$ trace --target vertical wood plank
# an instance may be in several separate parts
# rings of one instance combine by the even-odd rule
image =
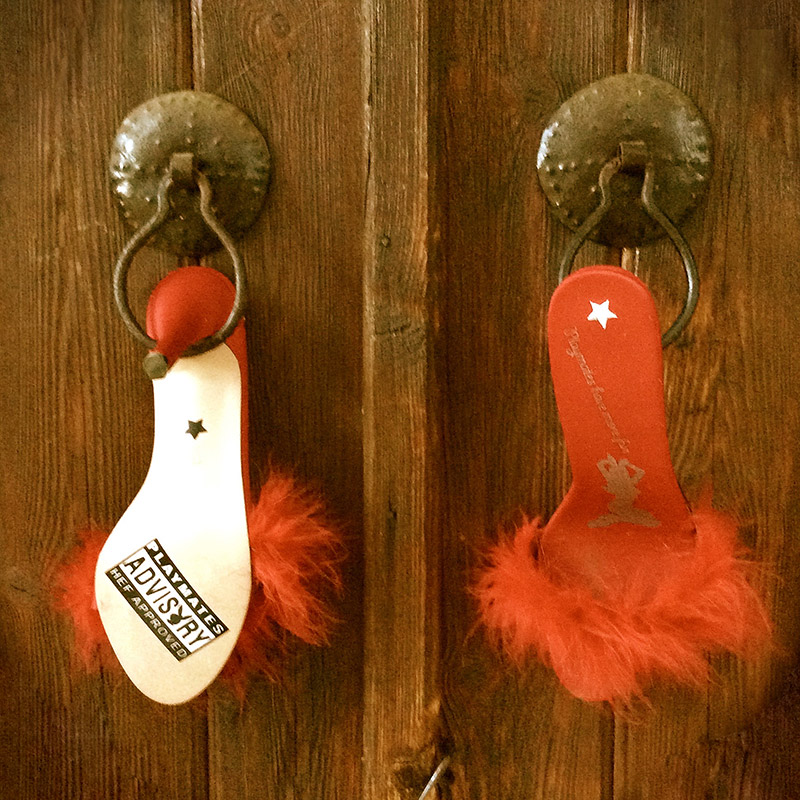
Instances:
[[[549,374],[545,328],[549,298],[556,284],[556,268],[570,233],[552,219],[537,179],[536,158],[541,133],[550,115],[577,89],[624,66],[627,9],[624,4],[583,2],[457,2],[439,3],[435,23],[436,65],[435,135],[438,149],[437,228],[441,255],[442,331],[438,341],[437,371],[444,394],[443,409],[446,515],[443,571],[445,710],[455,749],[455,798],[582,798],[610,798],[612,787],[613,727],[609,714],[569,697],[548,670],[531,662],[520,675],[504,664],[475,631],[475,606],[467,590],[477,563],[477,551],[487,546],[499,529],[520,522],[520,512],[548,518],[568,488],[569,476]],[[619,254],[590,244],[581,250],[575,265],[619,262]]]
[[[743,519],[743,539],[769,567],[759,582],[769,600],[781,644],[791,657],[776,655],[749,666],[725,657],[711,661],[717,677],[706,697],[666,690],[655,695],[655,709],[642,726],[617,726],[616,796],[628,800],[658,796],[672,798],[773,798],[796,796],[797,735],[782,705],[755,715],[785,693],[795,694],[796,675],[786,674],[797,654],[800,554],[795,533],[798,504],[798,368],[793,345],[800,333],[795,310],[800,299],[794,274],[800,255],[800,186],[797,182],[800,98],[798,87],[798,7],[793,3],[716,0],[664,4],[649,0],[632,2],[631,67],[670,80],[693,97],[710,124],[714,140],[713,176],[707,201],[686,226],[700,268],[702,300],[682,342],[665,353],[665,381],[672,454],[681,484],[691,490],[706,477],[713,477],[716,501]],[[654,287],[665,316],[677,310],[681,291],[675,255],[665,244],[640,252],[640,274]]]
[[[429,251],[428,50],[428,4],[420,0],[404,3],[387,0],[364,0],[363,11],[366,28],[364,100],[367,108],[369,174],[365,202],[364,295],[365,637],[364,798],[418,797],[436,763],[439,652],[438,521],[436,406],[431,381],[431,338],[436,322],[430,317],[435,290]]]
[[[329,649],[298,645],[285,665],[282,685],[253,683],[241,708],[224,688],[212,688],[209,696],[210,796],[220,800],[270,797],[315,800],[360,796],[362,685],[362,452],[361,437],[362,237],[365,175],[361,68],[363,27],[359,3],[316,0],[288,4],[258,0],[194,0],[195,88],[218,94],[243,109],[264,134],[271,149],[273,169],[264,213],[240,242],[251,289],[247,312],[250,374],[251,464],[254,487],[265,479],[269,463],[288,468],[320,491],[347,533],[349,557],[345,565],[345,594],[337,609],[341,620]],[[216,255],[209,262],[225,272],[231,269],[224,256]]]
[[[0,643],[3,692],[0,701],[0,768],[5,794],[24,800],[46,797],[135,798],[149,797],[206,798],[206,734],[204,718],[194,708],[164,709],[143,698],[126,679],[109,675],[87,676],[71,664],[69,627],[51,611],[48,567],[74,545],[76,529],[91,520],[110,525],[137,491],[149,461],[151,418],[150,385],[140,372],[140,355],[117,319],[112,305],[111,266],[128,235],[108,191],[107,154],[115,128],[129,109],[156,93],[189,86],[190,69],[187,10],[179,2],[1,2],[0,72],[2,79],[0,214],[0,280],[2,381],[0,385],[0,456],[4,465],[0,491],[0,593],[4,615]],[[143,254],[137,270],[162,270],[167,260]]]

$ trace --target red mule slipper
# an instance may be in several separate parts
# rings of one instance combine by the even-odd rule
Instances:
[[[516,662],[532,653],[551,666],[566,689],[583,700],[628,704],[652,679],[661,678],[699,686],[708,678],[707,651],[726,650],[749,657],[770,642],[770,624],[763,605],[747,580],[749,564],[741,560],[735,521],[710,507],[710,498],[693,513],[679,488],[670,460],[664,405],[660,330],[655,304],[643,282],[619,267],[599,266],[582,269],[565,279],[552,296],[548,321],[549,350],[553,383],[573,477],[571,487],[547,525],[527,520],[510,539],[493,546],[475,586],[482,621],[504,650]]]
[[[165,377],[154,381],[155,432],[152,462],[143,486],[110,535],[89,531],[60,572],[60,606],[72,612],[78,652],[88,664],[113,662],[108,642],[130,678],[144,694],[161,703],[182,703],[197,695],[221,672],[241,694],[249,673],[276,675],[275,654],[283,645],[283,629],[311,643],[324,642],[333,617],[318,591],[326,585],[339,589],[340,538],[325,522],[320,501],[285,475],[271,474],[253,507],[250,501],[247,431],[247,365],[243,322],[225,342],[202,355],[180,358],[186,348],[218,330],[228,317],[234,301],[234,287],[221,273],[204,267],[188,267],[171,272],[152,292],[147,313],[148,332],[171,367]]]

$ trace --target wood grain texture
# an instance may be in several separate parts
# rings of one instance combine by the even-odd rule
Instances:
[[[0,210],[0,459],[0,608],[0,774],[6,794],[17,798],[228,800],[415,800],[443,752],[453,752],[451,799],[545,800],[800,800],[797,647],[800,619],[800,539],[794,534],[800,503],[797,479],[800,430],[796,265],[800,259],[800,7],[791,0],[501,0],[297,0],[27,0],[0,0]],[[665,355],[665,384],[672,453],[681,484],[692,497],[710,475],[718,503],[743,517],[743,538],[769,566],[761,578],[784,651],[752,666],[717,658],[715,683],[705,695],[657,687],[650,712],[634,725],[571,698],[543,666],[508,669],[477,632],[468,586],[481,548],[524,513],[550,516],[570,482],[547,365],[545,321],[556,265],[570,234],[551,218],[535,172],[539,136],[551,112],[591,80],[627,69],[651,72],[687,91],[708,118],[716,144],[709,197],[684,227],[701,269],[701,302],[687,331]],[[265,212],[241,243],[250,281],[251,463],[255,486],[271,464],[290,468],[324,495],[349,538],[340,623],[329,649],[299,646],[290,653],[282,685],[254,681],[242,706],[218,685],[189,708],[156,708],[119,675],[86,676],[71,668],[69,627],[49,609],[48,568],[73,545],[77,528],[89,521],[111,526],[139,488],[147,467],[152,439],[150,386],[141,374],[140,353],[119,323],[111,304],[110,267],[128,234],[106,188],[107,151],[118,122],[137,104],[159,93],[190,86],[219,94],[245,110],[266,135],[274,160]],[[677,258],[668,243],[620,253],[588,244],[575,263],[621,263],[648,281],[665,321],[679,311],[683,290]],[[175,261],[146,250],[136,259],[129,289],[140,317],[149,289]],[[207,261],[229,272],[223,256]]]
[[[768,567],[759,584],[769,599],[783,653],[750,666],[726,657],[711,661],[717,678],[706,696],[664,691],[656,695],[654,712],[640,726],[618,725],[614,796],[626,800],[658,796],[673,798],[772,798],[796,796],[797,726],[786,712],[786,698],[795,694],[795,676],[786,674],[797,653],[798,594],[797,496],[798,372],[794,344],[798,335],[794,267],[800,255],[798,160],[798,6],[790,3],[720,1],[661,3],[645,0],[632,2],[630,67],[666,79],[690,94],[708,120],[714,137],[713,175],[706,203],[685,226],[701,271],[701,302],[685,336],[665,354],[665,377],[671,446],[679,480],[686,489],[696,490],[704,478],[713,478],[716,502],[743,519],[742,537]],[[676,256],[666,244],[640,251],[639,274],[653,286],[665,315],[676,313],[681,298]]]
[[[497,537],[497,530],[519,522],[522,514],[549,517],[568,488],[569,477],[549,375],[545,330],[548,302],[556,283],[556,268],[570,233],[552,220],[536,174],[536,155],[542,130],[551,114],[577,89],[620,68],[619,26],[627,19],[618,3],[440,3],[436,15],[436,86],[437,189],[442,331],[437,343],[437,366],[443,406],[446,516],[444,547],[444,657],[445,711],[456,750],[454,796],[460,798],[610,798],[614,730],[611,717],[568,696],[549,671],[533,663],[518,675],[474,632],[475,606],[467,591],[481,550]],[[619,254],[587,244],[575,263],[618,263]]]
[[[0,397],[0,454],[2,458],[0,595],[3,607],[0,766],[5,794],[27,800],[49,797],[134,799],[158,795],[180,798],[206,798],[206,738],[204,717],[191,708],[157,710],[125,680],[108,675],[86,676],[71,664],[68,625],[51,611],[47,569],[74,544],[77,529],[91,520],[108,525],[119,516],[137,489],[149,461],[150,387],[141,374],[139,355],[111,309],[110,268],[127,234],[107,188],[107,154],[113,133],[127,111],[153,94],[187,86],[190,78],[186,15],[170,2],[97,2],[3,2],[0,59],[3,88],[0,201],[3,382]],[[136,266],[144,272],[163,267],[164,259],[145,257]]]
[[[254,487],[264,480],[269,464],[290,469],[321,492],[348,536],[349,557],[345,567],[345,594],[337,608],[340,620],[330,648],[296,647],[287,665],[283,685],[254,685],[242,708],[224,692],[212,689],[209,702],[210,798],[286,798],[314,800],[358,797],[360,792],[362,686],[362,461],[361,426],[362,246],[365,172],[361,68],[363,27],[358,3],[310,1],[290,4],[257,0],[205,0],[193,4],[195,88],[222,96],[245,111],[265,135],[274,161],[265,211],[241,244],[249,280],[248,333],[251,403],[251,459]],[[214,256],[209,262],[225,271],[231,269],[224,256]]]
[[[421,0],[398,4],[392,0],[364,0],[363,9],[366,28],[364,99],[367,111],[369,177],[365,199],[364,268],[365,679],[364,696],[364,771],[362,796],[382,800],[418,797],[437,764],[440,593],[439,589],[438,462],[437,412],[432,377],[431,338],[437,321],[430,316],[436,298],[429,244],[428,69],[428,4]]]

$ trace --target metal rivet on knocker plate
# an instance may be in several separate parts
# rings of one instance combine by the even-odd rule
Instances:
[[[115,299],[121,318],[136,341],[151,349],[156,345],[133,316],[127,297],[127,275],[136,252],[148,242],[180,255],[196,257],[222,246],[232,260],[236,296],[227,322],[216,333],[193,345],[183,355],[196,355],[211,349],[231,334],[243,313],[246,297],[246,281],[242,260],[234,242],[256,220],[265,199],[269,174],[269,152],[263,136],[242,111],[212,94],[184,90],[153,98],[134,109],[123,122],[116,134],[110,160],[112,187],[126,218],[136,230],[116,262],[113,281]],[[144,369],[151,378],[162,378],[168,367],[163,356],[154,352],[145,357]]]

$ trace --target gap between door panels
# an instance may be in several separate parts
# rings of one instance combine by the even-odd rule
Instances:
[[[196,68],[194,61],[195,55],[195,27],[194,23],[195,7],[193,0],[173,0],[173,11],[175,38],[176,68],[175,90],[194,89]]]
[[[643,0],[611,0],[614,2],[615,32],[613,73],[635,72],[640,69],[642,40],[640,24]],[[601,800],[615,800],[617,794],[615,782],[616,772],[616,748],[617,720],[613,708],[608,717],[608,722],[601,751],[604,756],[603,763],[604,773],[601,777]],[[620,266],[638,276],[639,268],[639,247],[626,247],[616,251]]]

